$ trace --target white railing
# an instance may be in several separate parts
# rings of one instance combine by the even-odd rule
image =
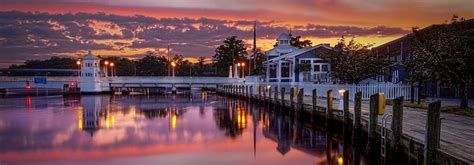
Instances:
[[[318,97],[327,97],[327,91],[332,89],[334,98],[339,99],[341,97],[338,90],[349,90],[350,97],[349,98],[350,100],[354,100],[355,92],[362,92],[362,100],[369,100],[371,95],[378,93],[384,93],[385,99],[394,99],[401,96],[404,96],[405,100],[409,100],[411,97],[411,86],[404,84],[381,83],[373,84],[361,84],[357,85],[353,84],[318,84],[302,82],[291,83],[261,82],[248,83],[252,85],[267,86],[271,86],[273,90],[276,87],[280,88],[285,88],[285,92],[290,92],[290,88],[294,87],[298,90],[304,87],[304,94],[308,96],[312,95],[312,90],[316,89]],[[414,88],[414,99],[418,98],[417,92],[417,88]],[[258,92],[254,86],[254,89],[254,93]]]

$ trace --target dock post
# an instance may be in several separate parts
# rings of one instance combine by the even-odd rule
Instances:
[[[298,93],[297,100],[297,109],[295,110],[302,111],[304,107],[303,99],[304,97],[304,88],[301,88]]]
[[[316,114],[317,108],[317,89],[313,89],[312,92],[312,111],[311,111],[313,115]]]
[[[271,94],[272,89],[271,86],[268,86],[268,99],[267,100],[270,105],[272,102],[272,92]]]
[[[437,150],[440,146],[440,129],[441,125],[440,112],[441,101],[438,100],[429,104],[428,107],[426,130],[425,142],[424,149],[424,164],[437,164]]]
[[[294,106],[294,94],[296,89],[293,87],[291,88],[290,89],[290,108],[293,108]]]
[[[332,119],[332,115],[333,103],[333,95],[332,90],[328,90],[327,93],[327,99],[326,114],[326,121],[328,121]]]
[[[286,88],[282,87],[281,92],[281,103],[280,103],[283,108],[285,105],[285,89]]]
[[[258,93],[257,100],[260,101],[261,99],[261,86],[259,86],[261,85],[257,86]]]
[[[403,131],[403,107],[404,97],[402,96],[394,99],[393,109],[392,116],[393,114],[391,128],[392,132],[392,136],[390,146],[390,151],[394,154],[390,154],[390,158],[392,162],[396,162],[395,158],[401,153],[401,148],[400,150],[401,142],[401,138]]]
[[[277,105],[278,103],[278,88],[276,85],[274,92],[274,97],[273,95],[274,99],[274,104]]]
[[[368,131],[368,138],[371,139],[375,139],[377,138],[376,133],[376,129],[378,121],[378,114],[377,109],[379,101],[379,93],[377,93],[370,96],[369,114]]]
[[[354,116],[353,123],[354,131],[359,131],[361,126],[361,104],[362,92],[359,92],[355,93],[354,111]]]
[[[350,115],[351,115],[349,111],[349,91],[347,90],[346,89],[343,93],[343,114],[344,120],[343,120],[346,125],[349,123],[350,123]]]
[[[253,85],[249,86],[249,97],[250,101],[253,101],[253,86],[251,86]]]
[[[263,86],[263,95],[262,102],[265,103],[266,103],[266,96],[267,86]]]

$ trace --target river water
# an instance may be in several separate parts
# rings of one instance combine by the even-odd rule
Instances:
[[[123,96],[95,95],[87,95],[72,97],[55,96],[0,98],[0,164],[167,164],[304,164],[367,164],[367,155],[358,151],[364,144],[353,145],[335,130],[325,129],[324,125],[313,124],[299,120],[279,110],[242,100],[193,91],[190,95]]]

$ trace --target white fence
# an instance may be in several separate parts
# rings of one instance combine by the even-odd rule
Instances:
[[[354,100],[355,92],[362,92],[362,100],[369,100],[371,95],[378,93],[383,93],[386,99],[394,99],[403,95],[405,100],[409,100],[411,97],[411,85],[399,84],[388,83],[366,84],[361,85],[349,84],[319,84],[299,82],[297,83],[273,83],[261,82],[259,83],[250,83],[248,84],[263,86],[271,86],[273,91],[277,86],[278,89],[285,88],[285,92],[290,92],[290,87],[295,87],[299,92],[299,89],[304,88],[304,94],[309,96],[312,95],[312,90],[316,89],[318,97],[327,97],[327,91],[332,90],[335,98],[337,99],[341,98],[339,91],[348,90],[350,95],[349,99]],[[417,88],[414,88],[414,99],[418,98]],[[258,91],[254,91],[255,94]],[[256,90],[255,86],[253,89]]]

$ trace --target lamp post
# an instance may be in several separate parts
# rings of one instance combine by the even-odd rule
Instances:
[[[245,78],[245,63],[243,62],[241,63],[242,69],[242,78]]]
[[[115,71],[113,67],[114,67],[114,63],[112,62],[110,63],[111,71],[111,77],[114,77],[115,75]]]
[[[172,76],[174,79],[175,75],[175,71],[176,63],[175,62],[171,62],[172,70]]]
[[[105,67],[104,71],[105,73],[105,77],[108,77],[108,74],[107,67],[109,63],[110,62],[106,61],[103,63],[105,64],[104,69]]]
[[[78,77],[80,77],[81,73],[80,72],[81,61],[79,60],[76,62],[77,68]]]

